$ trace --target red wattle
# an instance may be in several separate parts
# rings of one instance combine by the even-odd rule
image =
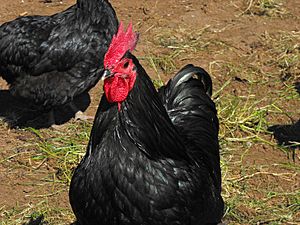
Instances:
[[[104,91],[108,102],[113,103],[118,103],[118,110],[120,111],[121,104],[127,97],[129,93],[133,87],[136,79],[136,73],[134,72],[129,74],[121,73],[117,73],[113,76],[104,80]]]
[[[123,102],[126,98],[128,96],[129,90],[129,80],[115,76],[116,77],[109,78],[104,81],[104,89],[106,96],[106,97],[109,102]]]

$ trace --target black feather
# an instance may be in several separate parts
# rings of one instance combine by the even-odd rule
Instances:
[[[102,97],[91,133],[90,140],[86,154],[75,171],[70,185],[70,203],[78,220],[81,225],[92,225],[97,224],[108,225],[176,225],[199,225],[219,222],[223,214],[223,201],[221,195],[219,156],[218,139],[218,125],[215,106],[206,93],[211,87],[209,75],[203,79],[194,79],[188,73],[194,73],[200,77],[203,73],[202,69],[189,66],[188,70],[183,70],[171,80],[159,95],[147,74],[134,56],[127,52],[126,57],[132,58],[137,70],[137,77],[133,88],[119,110],[116,104],[109,103],[105,96]],[[178,110],[177,114],[171,111]],[[181,126],[186,126],[181,130]]]
[[[170,80],[167,85],[159,90],[159,93],[163,103],[174,125],[177,129],[184,141],[185,145],[192,156],[195,159],[205,163],[211,174],[217,187],[221,187],[221,179],[218,137],[219,125],[215,105],[210,98],[212,91],[212,82],[208,73],[202,68],[191,65],[187,65]],[[194,79],[193,74],[198,77]]]
[[[103,58],[113,36],[117,30],[118,24],[117,18],[113,8],[106,0],[78,0],[77,3],[64,11],[50,16],[32,16],[20,17],[12,21],[2,24],[0,28],[0,73],[10,86],[10,90],[13,95],[24,100],[46,108],[50,108],[67,103],[80,94],[87,91],[95,85],[101,77],[103,66]]]

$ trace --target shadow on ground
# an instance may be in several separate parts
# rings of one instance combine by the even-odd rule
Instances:
[[[74,111],[74,107],[68,104],[58,107],[54,109],[54,121],[53,119],[51,120],[50,112],[48,110],[47,112],[34,109],[27,104],[13,97],[8,90],[0,90],[0,116],[9,126],[13,128],[17,128],[32,127],[37,129],[44,128],[48,128],[53,125],[55,120],[55,125],[60,125],[65,123],[75,116],[76,111]],[[84,93],[81,95],[76,97],[73,101],[73,106],[76,106],[77,110],[84,111],[86,110],[90,103],[90,97],[88,93]]]
[[[272,132],[274,135],[274,137],[277,141],[279,145],[283,145],[289,147],[293,149],[300,148],[300,119],[295,123],[284,125],[274,125],[268,128],[268,131]],[[300,82],[296,82],[295,84],[295,88],[296,90],[299,94],[300,96]]]
[[[42,215],[40,216],[39,217],[35,219],[31,218],[29,222],[27,223],[22,224],[24,225],[48,225],[48,223],[43,221],[44,220],[44,216]]]
[[[21,225],[49,225],[49,223],[44,221],[44,216],[42,215],[40,216],[35,219],[32,219],[32,217],[28,223],[24,223]],[[80,225],[76,222],[72,223],[69,225]]]
[[[299,95],[300,95],[300,82],[296,82],[295,84],[295,88]]]
[[[282,145],[288,146],[292,148],[299,148],[300,146],[300,121],[299,119],[296,123],[288,125],[274,125],[268,128],[269,131],[273,132],[275,138],[281,146]]]

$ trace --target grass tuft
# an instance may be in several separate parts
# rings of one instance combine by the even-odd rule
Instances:
[[[247,3],[248,5],[246,9],[240,14],[251,14],[259,16],[276,17],[282,17],[288,15],[288,12],[284,6],[284,1],[282,0],[249,0]]]

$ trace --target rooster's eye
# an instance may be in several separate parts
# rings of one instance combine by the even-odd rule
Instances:
[[[129,64],[128,60],[123,66],[124,69],[128,68]]]

